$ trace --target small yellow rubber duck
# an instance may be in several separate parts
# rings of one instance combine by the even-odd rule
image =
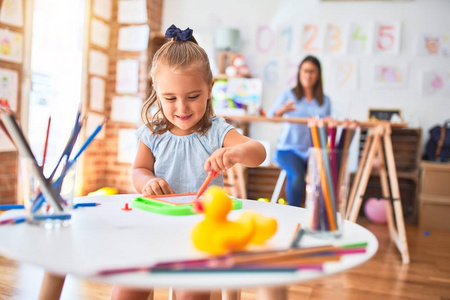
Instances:
[[[256,212],[243,212],[236,221],[231,221],[226,218],[232,207],[232,201],[220,187],[216,186],[210,186],[203,196],[202,202],[204,209],[205,218],[195,226],[192,232],[191,237],[195,247],[200,250],[216,255],[223,254],[232,251],[243,250],[249,243],[262,244],[276,232],[277,227],[277,223],[275,219],[266,217]]]

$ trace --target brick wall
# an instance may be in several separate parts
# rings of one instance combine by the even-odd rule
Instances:
[[[17,188],[18,166],[18,152],[5,152],[0,154],[0,203],[15,203],[17,199]]]
[[[105,129],[105,138],[102,140],[95,140],[84,155],[82,194],[86,194],[90,192],[106,186],[118,188],[119,193],[135,193],[130,178],[131,164],[127,163],[121,163],[117,161],[118,143],[118,134],[120,129],[135,129],[139,125],[120,122],[110,121],[107,122]],[[110,117],[112,97],[117,96],[115,90],[116,68],[116,64],[119,59],[137,59],[139,62],[139,83],[138,94],[132,95],[140,97],[144,101],[148,95],[149,83],[148,75],[150,63],[148,57],[152,54],[148,51],[138,52],[126,52],[117,50],[118,36],[119,27],[125,25],[117,23],[118,0],[113,0],[113,8],[112,21],[109,23],[111,30],[110,46],[108,50],[109,64],[108,75],[106,79],[105,106],[104,114]],[[161,21],[163,4],[163,0],[147,0],[148,22],[151,33],[157,31],[161,31]],[[148,49],[153,49],[150,44]]]
[[[18,165],[18,153],[15,151],[10,151],[8,152],[0,152],[0,204],[5,203],[13,203],[17,202]],[[0,60],[0,68],[12,70],[16,71],[18,74],[18,86],[19,84],[17,99],[17,107],[16,116],[20,116],[21,104],[20,106],[21,93],[20,89],[22,78],[22,64],[9,62],[4,60]],[[0,23],[0,29],[7,29],[13,32],[23,33],[23,27],[17,27],[6,24]],[[24,18],[24,23],[26,22],[26,18]],[[3,2],[0,0],[0,4]]]

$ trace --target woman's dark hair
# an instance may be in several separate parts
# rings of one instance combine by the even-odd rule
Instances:
[[[297,99],[301,100],[304,96],[305,94],[304,90],[300,82],[300,72],[302,65],[306,62],[310,62],[314,64],[318,69],[319,75],[318,73],[318,78],[316,84],[314,85],[313,92],[315,98],[319,104],[320,107],[323,104],[324,100],[322,81],[321,68],[320,62],[316,57],[312,56],[306,56],[302,61],[299,66],[298,69],[297,78],[297,82],[296,86],[292,89],[293,93],[296,95]]]

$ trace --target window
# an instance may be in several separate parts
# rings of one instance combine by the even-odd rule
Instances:
[[[49,116],[51,116],[51,127],[46,159],[46,166],[44,170],[46,176],[50,175],[56,164],[65,146],[74,125],[76,113],[81,100],[82,90],[83,36],[85,0],[34,0],[33,24],[31,50],[31,88],[29,102],[28,137],[33,151],[38,161],[42,163],[44,148],[44,144]]]

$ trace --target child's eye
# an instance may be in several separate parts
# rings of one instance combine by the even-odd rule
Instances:
[[[197,95],[193,96],[189,96],[188,99],[190,100],[194,100],[198,98],[199,96],[200,95]]]
[[[172,101],[177,99],[174,97],[166,97],[165,99],[169,101]]]

